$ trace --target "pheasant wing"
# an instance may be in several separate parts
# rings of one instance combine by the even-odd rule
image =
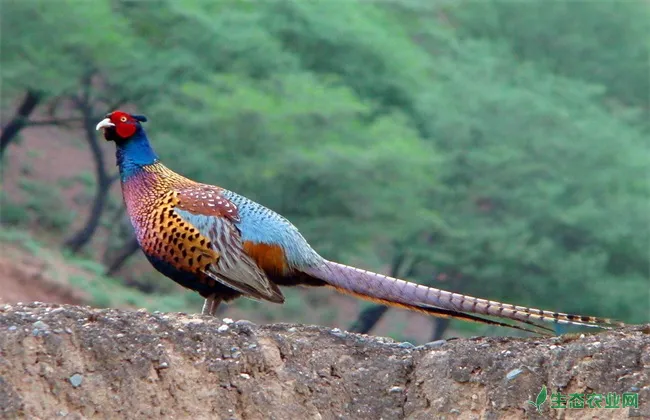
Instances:
[[[208,259],[208,263],[197,267],[201,273],[229,287],[242,293],[249,298],[266,300],[278,303],[284,302],[284,298],[279,288],[269,280],[266,274],[244,250],[241,235],[235,223],[239,221],[239,216],[236,206],[222,195],[220,188],[203,184],[176,190],[171,192],[175,215],[198,231],[193,238],[201,243],[201,239],[205,240],[204,247],[215,253],[216,258]],[[202,252],[197,248],[193,252]]]

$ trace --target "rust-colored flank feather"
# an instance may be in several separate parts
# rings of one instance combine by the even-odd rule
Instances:
[[[264,270],[267,272],[279,275],[286,273],[288,268],[285,254],[281,246],[272,244],[256,243],[249,241],[245,241],[243,248],[246,253]]]

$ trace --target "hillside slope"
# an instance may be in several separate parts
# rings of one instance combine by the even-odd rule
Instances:
[[[502,419],[537,418],[627,418],[631,416],[650,416],[650,325],[590,335],[534,339],[479,338],[437,342],[418,347],[381,338],[373,338],[316,327],[283,324],[258,326],[246,321],[234,322],[182,314],[90,309],[86,307],[33,304],[0,307],[0,405],[3,417],[51,418],[58,416],[73,418],[320,419],[365,419],[498,418]],[[544,383],[551,392],[576,393],[638,392],[639,408],[558,410],[545,403],[540,415],[525,401],[534,399]]]
[[[42,258],[38,259],[27,253],[20,246],[0,241],[0,248],[3,252],[0,256],[0,304],[7,303],[37,301],[56,303],[77,304],[88,303],[89,298],[80,290],[71,286],[68,282],[56,275],[69,268],[63,265],[60,260]],[[57,274],[51,273],[59,269]]]

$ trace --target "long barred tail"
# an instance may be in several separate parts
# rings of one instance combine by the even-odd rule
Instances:
[[[352,294],[367,299],[390,305],[403,307],[440,316],[445,316],[511,327],[531,331],[529,329],[474,316],[468,314],[479,314],[518,321],[548,330],[532,321],[543,321],[564,324],[570,324],[609,329],[613,326],[623,326],[624,324],[607,318],[561,313],[519,306],[467,296],[421,285],[334,262],[328,261],[324,264],[304,271],[308,274],[323,280],[341,292]]]

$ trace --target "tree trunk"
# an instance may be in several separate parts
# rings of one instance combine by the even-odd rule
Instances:
[[[84,118],[84,131],[92,153],[95,163],[97,187],[91,210],[87,220],[83,228],[66,240],[64,245],[74,253],[77,252],[90,241],[100,223],[100,220],[107,201],[109,191],[114,179],[107,174],[104,159],[103,152],[96,136],[93,118],[93,114],[89,106],[85,106],[82,110]]]
[[[348,331],[356,333],[367,334],[372,330],[389,308],[388,306],[380,305],[372,305],[361,312],[358,317],[356,321],[349,327]]]
[[[434,326],[434,330],[432,336],[431,341],[441,340],[444,334],[449,326],[451,320],[448,318],[435,318],[433,322]]]
[[[109,190],[115,178],[108,175],[105,164],[103,152],[95,132],[95,117],[92,106],[90,102],[90,94],[92,74],[90,71],[85,77],[83,82],[84,90],[81,98],[75,98],[76,105],[82,115],[83,121],[83,127],[86,139],[90,147],[95,164],[97,185],[96,192],[92,207],[87,220],[83,228],[65,241],[64,246],[76,253],[92,239],[92,237],[99,226],[101,217],[108,197]]]
[[[0,138],[0,160],[3,157],[7,147],[12,141],[14,141],[19,133],[27,124],[29,117],[41,101],[43,97],[42,93],[32,90],[28,90],[16,113],[3,129]]]
[[[111,276],[115,274],[124,264],[128,259],[140,249],[137,240],[133,235],[118,252],[116,256],[107,264],[107,268],[106,275]]]

